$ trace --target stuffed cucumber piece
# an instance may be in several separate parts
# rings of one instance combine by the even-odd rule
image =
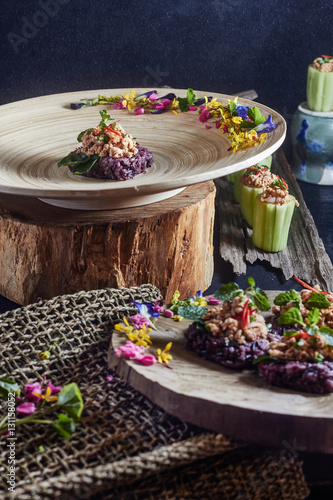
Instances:
[[[308,107],[310,110],[322,112],[329,112],[333,110],[333,58],[330,56],[321,56],[314,61],[308,68],[307,83],[307,97]]]
[[[245,174],[248,169],[243,169],[233,174],[230,174],[233,176],[234,188],[234,196],[236,203],[240,203],[241,198],[240,193],[241,186],[240,188],[240,180],[243,174]],[[270,169],[271,168],[272,160],[272,155],[270,155],[270,156],[259,162],[253,166],[248,168],[266,168]]]
[[[257,196],[263,193],[264,189],[263,187],[254,187],[245,185],[241,181],[240,186],[240,203],[242,215],[248,224],[251,228],[253,227],[254,209],[255,203]]]
[[[255,202],[252,239],[253,243],[256,247],[269,252],[276,252],[286,249],[291,221],[294,211],[295,205],[298,205],[296,200],[292,195],[288,195],[288,201],[282,204],[270,203],[264,200],[262,195],[258,195]]]

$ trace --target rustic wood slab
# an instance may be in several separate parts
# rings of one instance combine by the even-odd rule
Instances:
[[[74,211],[48,205],[37,199],[12,195],[2,195],[0,202],[0,294],[17,303],[25,305],[42,298],[47,299],[58,295],[108,287],[115,288],[128,287],[149,283],[156,285],[168,302],[177,288],[183,296],[192,296],[199,288],[204,290],[211,285],[213,273],[213,239],[215,186],[212,180],[188,187],[179,195],[151,205],[120,210]]]
[[[234,201],[233,192],[233,184],[229,183],[225,177],[214,180],[217,187],[216,203],[220,222],[220,254],[223,259],[232,263],[235,274],[245,274],[247,270],[247,263],[252,264],[258,260],[269,262],[273,268],[281,269],[286,281],[295,275],[312,285],[318,284],[324,289],[333,291],[333,266],[319,235],[312,216],[306,205],[300,188],[282,151],[273,156],[272,171],[285,179],[289,186],[291,192],[299,202],[300,207],[295,209],[290,230],[287,248],[281,252],[273,253],[266,252],[256,248],[252,242],[252,230],[248,227],[241,214],[240,205]]]
[[[186,350],[184,332],[191,321],[185,319],[180,324],[170,319],[160,317],[157,324],[158,330],[150,332],[154,348],[164,348],[169,341],[173,342],[171,351],[173,358],[171,363],[172,369],[156,364],[148,367],[115,356],[114,349],[125,343],[126,335],[120,332],[113,332],[108,355],[109,367],[113,369],[128,383],[166,411],[186,421],[226,435],[237,440],[254,442],[266,445],[282,447],[287,443],[301,451],[333,453],[333,394],[321,395],[313,395],[275,387],[268,385],[253,370],[235,371],[201,359],[193,352]],[[267,292],[271,302],[278,291]]]

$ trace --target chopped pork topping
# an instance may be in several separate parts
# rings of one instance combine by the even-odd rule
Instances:
[[[209,310],[202,318],[214,336],[228,338],[230,341],[235,340],[239,344],[244,344],[262,338],[267,338],[268,330],[263,316],[257,313],[256,308],[252,305],[247,297],[241,294],[234,298],[231,302],[224,301],[221,306]]]
[[[313,68],[321,72],[333,72],[333,58],[325,58],[323,56],[315,59],[312,64]],[[328,59],[328,62],[323,62],[327,60]]]
[[[326,344],[325,338],[321,335],[319,333],[313,336],[309,336],[306,332],[299,331],[297,335],[292,337],[284,336],[279,340],[271,343],[269,351],[269,355],[287,361],[312,361],[319,356],[321,356],[326,360],[333,360],[333,347]]]
[[[109,139],[107,143],[102,140],[99,140],[100,134],[99,126],[95,128],[86,131],[82,137],[82,146],[79,151],[89,156],[97,154],[101,157],[108,156],[115,158],[130,157],[137,154],[138,150],[136,147],[137,144],[131,135],[126,134],[122,126],[118,124],[115,129],[116,134],[110,130],[105,130],[104,135]]]
[[[243,184],[250,187],[265,187],[272,183],[273,181],[277,179],[276,175],[271,173],[271,172],[268,168],[264,168],[260,169],[255,167],[250,167],[241,177],[240,181]]]

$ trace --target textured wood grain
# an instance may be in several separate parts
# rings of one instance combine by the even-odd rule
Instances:
[[[290,191],[299,202],[300,207],[295,209],[290,230],[287,248],[281,252],[269,253],[256,248],[252,242],[252,231],[243,220],[239,205],[233,200],[233,186],[224,178],[220,178],[215,181],[217,188],[217,206],[220,222],[220,254],[224,260],[231,261],[235,274],[245,274],[247,267],[247,262],[252,264],[258,260],[269,262],[274,268],[281,269],[286,281],[294,275],[307,282],[313,284],[318,284],[324,289],[333,291],[333,266],[319,235],[312,216],[307,207],[298,184],[283,154],[280,150],[273,158],[272,171],[285,179],[289,185]]]
[[[124,333],[113,332],[109,352],[109,366],[113,369],[127,382],[165,410],[170,413],[184,420],[214,431],[220,432],[235,439],[282,447],[285,442],[296,444],[298,449],[333,453],[333,394],[321,395],[313,395],[275,387],[268,385],[253,371],[248,370],[240,371],[223,368],[211,362],[203,360],[194,353],[185,348],[184,332],[191,321],[186,319],[179,323],[167,318],[159,318],[157,324],[158,330],[151,332],[154,349],[163,348],[169,341],[173,342],[171,353],[173,357],[171,364],[172,370],[157,364],[148,367],[115,356],[114,349],[125,343],[126,337]],[[268,291],[267,293],[271,301],[278,292]]]
[[[40,297],[45,299],[62,294],[107,287],[118,288],[150,283],[158,287],[167,301],[178,288],[183,296],[191,296],[199,289],[205,289],[210,285],[213,274],[213,237],[215,185],[211,180],[185,189],[180,195],[152,205],[130,209],[92,212],[68,210],[47,205],[36,199],[3,194],[0,203],[0,294],[17,303],[24,305],[35,301]]]

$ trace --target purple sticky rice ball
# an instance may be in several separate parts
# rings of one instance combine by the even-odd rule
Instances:
[[[187,330],[185,334],[186,340],[186,348],[193,351],[202,358],[216,363],[225,367],[236,369],[247,368],[253,368],[252,362],[258,357],[266,354],[269,348],[269,342],[275,338],[274,335],[268,335],[268,340],[260,339],[240,345],[237,341],[229,341],[222,337],[215,337],[202,326],[198,328],[194,322]]]
[[[333,392],[333,361],[324,361],[320,363],[315,363],[295,361],[291,361],[280,363],[272,361],[273,362],[263,362],[258,365],[258,373],[268,383],[275,386],[289,388],[304,392],[321,394]]]
[[[151,151],[144,147],[137,145],[138,152],[135,155],[128,157],[115,158],[107,156],[98,158],[99,159],[87,173],[80,175],[84,175],[87,177],[91,177],[99,179],[118,180],[122,181],[131,179],[135,176],[146,171],[153,163],[153,155]]]

